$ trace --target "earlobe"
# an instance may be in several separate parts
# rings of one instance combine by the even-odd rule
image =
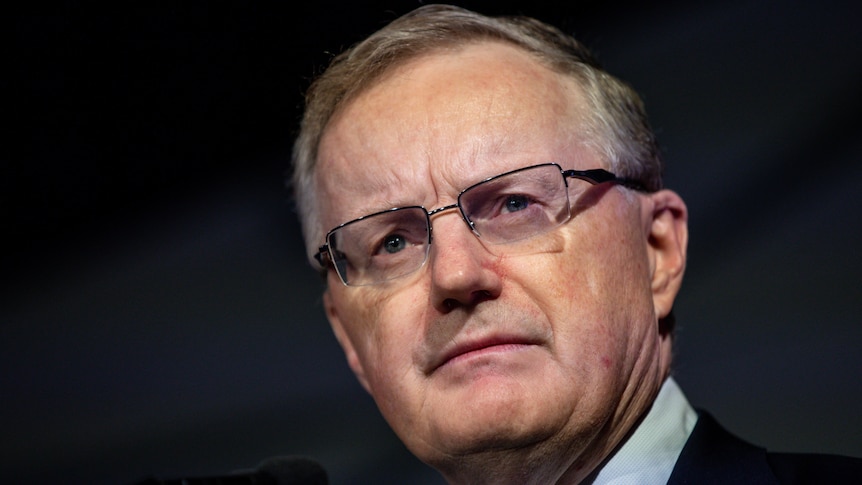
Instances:
[[[349,366],[363,387],[370,393],[370,387],[366,377],[364,369],[353,344],[344,328],[329,290],[325,290],[323,297],[325,311],[331,327],[336,338],[343,350]]]
[[[686,206],[680,195],[668,190],[663,190],[650,195],[652,202],[652,215],[649,231],[649,246],[652,275],[651,286],[656,314],[659,320],[669,315],[682,282],[687,256],[688,230],[687,223],[688,215]]]

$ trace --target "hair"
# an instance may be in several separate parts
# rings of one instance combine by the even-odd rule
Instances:
[[[583,90],[589,105],[583,125],[587,141],[604,160],[608,168],[619,176],[637,181],[648,191],[660,190],[662,165],[659,148],[648,122],[643,102],[633,89],[604,70],[584,45],[560,30],[532,18],[521,16],[490,17],[454,6],[426,5],[396,19],[364,40],[334,57],[326,70],[312,82],[306,93],[305,108],[292,156],[292,188],[308,252],[313,252],[324,237],[319,221],[314,179],[319,143],[329,121],[344,107],[394,69],[418,57],[487,41],[507,43],[523,49],[553,71],[573,77]]]

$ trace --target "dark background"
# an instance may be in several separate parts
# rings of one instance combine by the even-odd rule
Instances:
[[[333,483],[439,483],[439,478],[405,452],[347,369],[318,304],[321,284],[304,260],[298,229],[283,181],[304,87],[333,53],[419,3],[406,1],[299,4],[172,2],[90,7],[62,3],[6,13],[11,42],[3,63],[3,128],[0,220],[3,242],[0,311],[0,483],[132,483],[151,474],[167,477],[226,473],[277,455],[311,455],[328,469]],[[694,405],[710,409],[731,431],[776,450],[832,452],[862,456],[862,325],[862,256],[862,120],[862,15],[853,1],[745,2],[715,0],[636,7],[612,2],[522,3],[462,2],[487,13],[526,13],[554,23],[590,44],[610,71],[631,82],[643,95],[667,155],[667,185],[681,193],[690,207],[691,247],[686,282],[678,303],[676,375]]]

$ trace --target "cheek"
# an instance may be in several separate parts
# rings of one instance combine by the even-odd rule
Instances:
[[[384,292],[369,287],[356,292],[345,306],[349,315],[342,319],[353,343],[358,357],[362,364],[374,394],[385,393],[388,387],[401,381],[404,375],[412,371],[411,350],[423,332],[418,327],[424,320],[423,313],[427,305],[427,300],[422,300],[415,289],[407,289],[391,292]]]
[[[643,296],[649,296],[649,277],[646,236],[642,232],[638,206],[624,197],[612,197],[617,194],[612,191],[606,194],[609,201],[606,210],[589,214],[576,229],[577,233],[574,237],[572,252],[576,254],[577,263],[570,269],[584,280],[585,288],[592,297],[608,303],[611,307],[624,309],[638,307],[644,304]]]
[[[645,241],[640,240],[637,212],[618,207],[603,211],[593,211],[583,214],[546,241],[548,252],[522,258],[512,258],[508,266],[512,282],[521,288],[542,309],[552,324],[555,343],[560,359],[588,361],[607,369],[622,364],[620,356],[631,344],[629,337],[651,315],[652,305],[649,284]],[[615,216],[615,224],[609,224],[607,218]]]

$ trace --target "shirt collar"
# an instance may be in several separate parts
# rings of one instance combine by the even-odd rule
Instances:
[[[666,379],[646,416],[624,443],[603,466],[590,484],[595,485],[614,485],[656,483],[667,483],[676,461],[697,421],[697,414],[673,378]]]

